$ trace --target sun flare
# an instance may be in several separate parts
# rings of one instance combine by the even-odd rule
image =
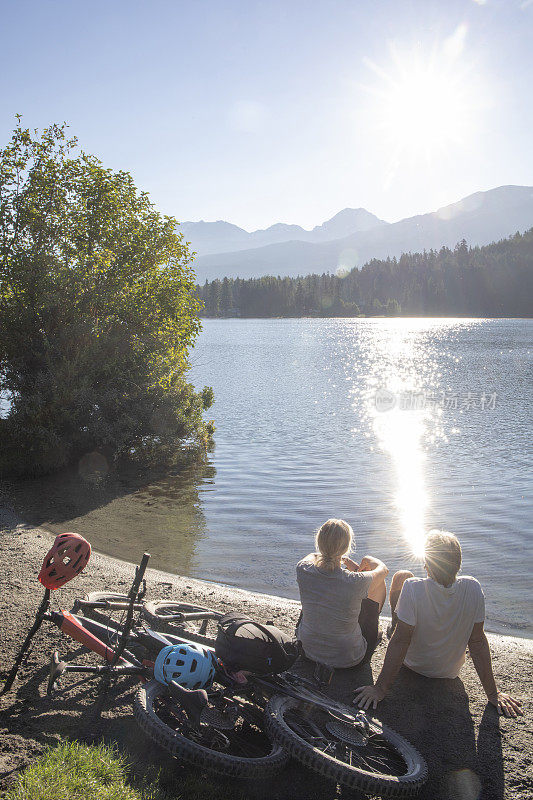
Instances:
[[[423,436],[425,421],[421,412],[414,411],[406,412],[395,409],[383,414],[376,414],[374,421],[374,428],[381,446],[391,457],[397,481],[394,502],[401,530],[415,558],[419,559],[423,557],[426,530],[425,519],[428,507],[428,499],[424,479],[425,457],[421,441]]]
[[[382,140],[394,161],[409,159],[415,163],[423,161],[430,163],[440,155],[472,140],[480,107],[482,95],[474,68],[464,59],[464,47],[467,30],[465,25],[460,25],[452,35],[426,52],[421,46],[403,50],[391,45],[390,62],[385,68],[367,59],[365,64],[373,71],[375,78],[371,86],[364,87],[373,95],[373,115],[377,134]]]
[[[384,122],[391,125],[394,131],[394,137],[399,147],[406,149],[410,148],[439,149],[455,141],[460,141],[465,114],[456,76],[436,70],[434,65],[413,64],[398,75],[384,98]]]
[[[397,485],[394,502],[401,530],[415,558],[419,559],[423,558],[426,529],[425,519],[428,508],[428,499],[424,480],[425,456],[422,445],[425,423],[423,412],[412,411],[408,412],[395,409],[385,413],[375,415],[374,428],[382,448],[390,454],[396,475]]]

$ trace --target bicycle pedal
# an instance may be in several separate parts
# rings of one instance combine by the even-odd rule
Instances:
[[[200,720],[201,723],[220,730],[229,730],[234,728],[238,715],[237,709],[233,709],[225,711],[221,711],[214,707],[208,706],[201,711]]]
[[[66,670],[67,665],[66,662],[59,660],[58,652],[54,651],[52,654],[50,663],[49,678],[47,688],[47,695],[51,695],[57,687],[56,685],[62,675]]]

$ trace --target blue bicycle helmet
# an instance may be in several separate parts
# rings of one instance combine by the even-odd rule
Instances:
[[[189,689],[198,689],[210,686],[214,678],[217,662],[215,655],[210,651],[198,644],[184,644],[170,645],[162,649],[157,656],[154,666],[154,677],[161,683],[169,684],[173,680],[183,687]]]

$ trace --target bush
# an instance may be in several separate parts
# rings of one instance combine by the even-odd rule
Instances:
[[[188,350],[201,328],[190,253],[174,219],[157,214],[146,193],[138,192],[129,173],[109,171],[94,157],[78,151],[76,139],[66,140],[65,127],[52,126],[40,135],[21,128],[20,120],[10,143],[0,153],[0,391],[8,392],[12,400],[9,416],[0,420],[0,475],[38,474],[55,470],[93,451],[102,451],[114,459],[170,461],[184,448],[201,454],[210,443],[214,427],[201,416],[213,401],[211,391],[197,392],[186,380]]]

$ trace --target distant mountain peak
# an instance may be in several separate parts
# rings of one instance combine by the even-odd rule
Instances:
[[[343,238],[352,234],[372,229],[379,226],[388,224],[370,212],[363,208],[345,208],[336,214],[330,219],[313,229],[313,233],[319,234],[321,242],[330,239]]]
[[[491,190],[476,192],[454,203],[429,213],[421,214],[392,223],[383,222],[366,210],[346,208],[311,231],[297,228],[296,235],[290,225],[250,234],[236,246],[216,251],[212,250],[210,255],[200,253],[194,265],[199,279],[229,276],[245,278],[269,275],[291,276],[333,272],[340,266],[346,266],[347,258],[351,266],[360,266],[374,258],[398,257],[405,252],[419,252],[444,246],[453,248],[463,238],[471,245],[485,245],[529,229],[533,226],[533,186],[501,186]]]
[[[222,220],[207,222],[203,220],[196,222],[189,221],[181,223],[181,231],[199,256],[260,248],[269,245],[294,241],[318,243],[340,238],[387,224],[363,208],[345,208],[323,223],[308,231],[299,225],[278,222],[266,228],[249,232],[237,226]]]

